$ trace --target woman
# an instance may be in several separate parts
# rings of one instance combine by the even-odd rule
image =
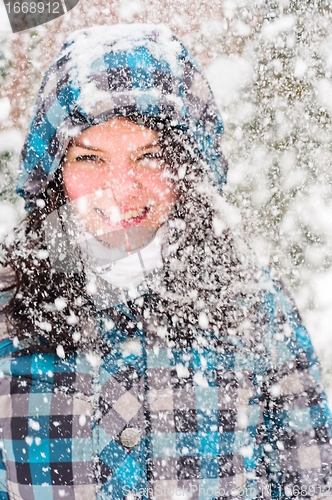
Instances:
[[[0,412],[2,440],[1,499],[170,499],[270,498],[321,497],[328,494],[332,463],[330,417],[320,383],[318,365],[309,339],[291,299],[269,271],[256,269],[232,232],[232,213],[219,194],[228,169],[220,148],[222,122],[205,78],[193,58],[165,26],[142,24],[91,28],[72,34],[45,75],[23,151],[18,192],[25,198],[29,215],[3,246],[4,334],[0,347],[1,389]]]

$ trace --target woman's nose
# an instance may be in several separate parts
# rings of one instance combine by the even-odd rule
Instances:
[[[139,181],[137,173],[131,160],[126,158],[123,158],[116,161],[112,161],[108,163],[106,167],[103,171],[103,187],[112,188],[116,192],[122,191],[126,193],[138,187]]]

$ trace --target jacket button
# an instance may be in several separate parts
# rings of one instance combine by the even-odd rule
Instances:
[[[120,439],[123,445],[124,446],[128,448],[132,448],[137,445],[140,440],[140,433],[138,429],[134,428],[130,427],[132,428],[128,428],[124,429],[120,436]]]

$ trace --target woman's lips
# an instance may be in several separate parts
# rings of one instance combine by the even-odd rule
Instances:
[[[138,208],[140,209],[130,208],[123,213],[119,212],[115,217],[114,211],[111,216],[108,216],[105,211],[99,208],[95,208],[95,211],[106,224],[113,229],[121,229],[125,227],[134,226],[138,225],[145,219],[147,215],[150,210],[150,207]],[[115,221],[114,219],[121,219]]]

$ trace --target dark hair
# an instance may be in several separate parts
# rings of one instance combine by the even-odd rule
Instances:
[[[137,314],[139,308],[143,317],[153,323],[155,328],[165,326],[171,339],[190,339],[203,328],[210,328],[217,335],[238,331],[257,301],[256,293],[252,286],[258,271],[244,258],[227,226],[219,235],[215,230],[215,222],[218,210],[215,206],[215,200],[220,198],[213,184],[208,166],[204,164],[195,151],[195,146],[184,131],[168,126],[165,122],[134,116],[131,120],[158,131],[165,161],[169,168],[177,189],[178,197],[173,211],[169,218],[167,239],[164,251],[164,266],[162,272],[148,281],[149,293],[131,305]],[[86,290],[87,282],[83,259],[77,259],[78,266],[61,273],[51,265],[49,258],[39,258],[46,249],[44,223],[48,215],[62,206],[67,201],[63,189],[60,168],[41,196],[39,206],[17,227],[11,240],[3,245],[4,261],[13,271],[15,278],[7,288],[13,290],[13,296],[3,310],[12,336],[16,336],[30,350],[55,351],[60,344],[68,352],[83,346],[87,347],[97,340],[94,329],[95,305]],[[58,297],[64,298],[63,307],[57,308],[54,303]],[[118,313],[115,309],[108,311],[111,315]]]
[[[83,266],[80,272],[72,272],[68,269],[66,274],[59,272],[51,263],[49,259],[43,257],[43,252],[47,252],[44,230],[44,223],[48,215],[59,208],[67,201],[62,186],[61,169],[39,197],[39,206],[23,220],[14,232],[14,237],[10,234],[10,242],[3,245],[5,252],[4,261],[13,271],[15,278],[7,290],[13,290],[13,296],[5,306],[4,311],[11,336],[15,336],[24,342],[29,349],[36,348],[47,351],[54,351],[59,344],[68,346],[68,337],[75,337],[80,331],[82,318],[89,313],[92,306],[85,291],[85,275]],[[55,306],[55,300],[60,297],[74,299],[67,302],[67,306],[59,310]],[[77,323],[68,324],[74,316],[78,319]]]

